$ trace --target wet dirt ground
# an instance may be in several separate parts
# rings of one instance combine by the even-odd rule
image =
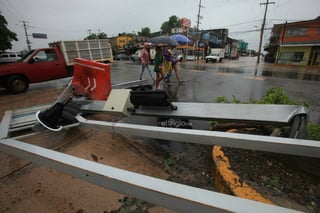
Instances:
[[[106,189],[102,188],[54,170],[0,152],[0,198],[0,212],[117,212],[160,212],[174,212],[174,211],[149,203]],[[193,186],[214,190],[212,178],[210,172],[210,147],[196,146],[187,152],[172,155],[166,151],[143,143],[143,138],[127,138],[120,135],[115,135],[111,133],[76,127],[59,133],[45,131],[40,134],[25,138],[21,141],[55,150],[75,156],[119,168],[143,174]],[[4,89],[0,90],[0,110],[2,118],[4,111],[24,108],[53,102],[63,89],[50,88],[41,90],[35,89],[23,94],[13,95],[7,93]],[[93,115],[92,119],[108,121],[113,118],[107,115]],[[174,164],[169,163],[168,159],[174,159]],[[170,143],[163,141],[153,141],[157,143]]]
[[[134,204],[128,207],[124,201],[127,196],[122,194],[93,185],[64,174],[12,156],[0,152],[0,163],[1,167],[0,176],[0,212],[112,212],[123,212],[125,208],[135,208]],[[161,168],[161,160],[155,162],[143,153],[148,152],[146,147],[138,143],[133,143],[124,137],[104,132],[87,129],[78,128],[74,128],[69,130],[57,133],[45,132],[38,135],[26,138],[22,140],[29,143],[57,150],[61,152],[76,156],[93,161],[155,177],[166,179],[169,175]],[[4,111],[40,104],[49,103],[55,100],[61,91],[60,89],[48,89],[44,90],[32,90],[25,94],[11,95],[1,89],[0,102],[0,111],[2,115]],[[149,212],[173,212],[163,208],[155,206],[151,204],[147,206]],[[111,118],[107,116],[99,119],[107,120]]]
[[[76,127],[63,132],[55,133],[46,132],[39,135],[24,139],[24,141],[53,149],[90,160],[144,174],[215,191],[214,181],[211,174],[211,167],[212,163],[211,154],[212,147],[200,145],[193,145],[183,146],[179,151],[169,141],[151,141],[161,145],[157,146],[150,146],[142,141],[145,139],[131,137],[127,138],[122,136],[94,130]],[[140,206],[140,201],[129,198],[125,195],[90,184],[61,173],[5,154],[0,152],[0,168],[0,212],[123,212],[129,209],[133,212],[172,212],[174,211],[146,203]],[[265,87],[278,85],[279,80],[270,79],[264,80],[262,85],[256,83],[246,78],[240,81],[251,82],[249,86],[255,87],[255,92],[236,90],[234,73],[221,73],[214,74],[214,78],[207,78],[208,71],[204,76],[201,71],[180,67],[186,83],[180,86],[175,84],[169,86],[168,91],[175,101],[212,101],[218,94],[229,96],[233,94],[239,95],[244,99],[249,96],[257,97],[264,92]],[[58,81],[33,85],[26,94],[10,95],[4,90],[0,89],[0,111],[2,118],[4,111],[53,102],[61,92],[67,81]],[[112,82],[117,83],[133,80],[141,68],[128,62],[128,70],[120,67],[124,65],[113,65]],[[287,91],[302,100],[317,100],[314,93],[308,98],[302,95],[307,91],[299,91],[299,87],[303,88],[304,82],[285,83],[288,87]],[[303,205],[289,198],[282,198],[277,205],[308,211]],[[214,88],[211,92],[194,86],[200,83],[208,88]],[[100,120],[112,119],[108,116],[100,115],[94,118]],[[313,105],[316,113],[320,104],[314,101]],[[310,88],[316,87],[313,80]],[[209,128],[201,123],[200,128]],[[316,115],[313,120],[319,121]],[[254,81],[262,83],[260,79]],[[238,82],[236,85],[243,87]],[[212,66],[204,64],[203,66]]]

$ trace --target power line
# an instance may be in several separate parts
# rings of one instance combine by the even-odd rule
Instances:
[[[83,29],[81,30],[76,30],[64,29],[60,29],[48,27],[44,27],[35,25],[33,25],[33,27],[38,29],[39,30],[51,30],[57,32],[66,32],[77,33],[86,31],[88,31]]]
[[[257,32],[262,30],[260,29],[256,29],[252,30],[240,31],[233,32],[229,32],[229,34],[239,34],[244,33]],[[264,31],[270,30],[273,28],[271,27],[267,28],[264,28]]]
[[[16,10],[13,4],[11,3],[13,2],[7,1],[2,1],[4,2],[8,5],[4,5],[2,6],[6,6],[6,10],[4,10],[7,14],[8,16],[12,16],[12,15],[16,17],[18,19],[24,19],[22,15],[19,13],[18,12],[17,8]],[[6,11],[7,9],[8,13]]]
[[[220,27],[221,28],[225,28],[235,26],[243,25],[252,23],[256,22],[261,21],[261,19],[257,19],[257,20],[250,21],[238,23],[224,26]]]

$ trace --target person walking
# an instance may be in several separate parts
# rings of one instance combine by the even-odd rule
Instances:
[[[139,79],[142,80],[142,78],[145,68],[148,70],[149,74],[153,81],[154,82],[155,80],[152,74],[152,72],[149,66],[150,62],[150,58],[149,51],[148,52],[149,45],[148,43],[144,43],[144,47],[141,51],[141,58],[140,56],[141,64],[141,71]]]
[[[163,56],[162,51],[160,47],[156,47],[156,52],[154,60],[154,72],[156,72],[156,80],[155,87],[156,89],[160,89],[160,82],[164,79],[163,66]]]
[[[165,52],[164,56],[166,60],[170,62],[171,66],[170,68],[171,68],[167,75],[165,76],[165,80],[166,82],[170,82],[171,74],[172,74],[171,72],[172,68],[175,72],[175,75],[177,79],[180,84],[184,82],[181,78],[179,72],[178,68],[177,67],[177,59],[173,56],[172,51],[173,50],[169,49]]]

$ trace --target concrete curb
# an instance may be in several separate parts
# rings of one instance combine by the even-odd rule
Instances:
[[[244,198],[261,202],[269,204],[273,204],[273,202],[263,197],[262,195],[252,188],[246,183],[240,179],[240,177],[231,170],[228,158],[225,155],[221,149],[221,146],[214,146],[212,150],[212,156],[214,164],[213,173],[214,178],[216,187],[220,192],[234,195],[238,197]]]

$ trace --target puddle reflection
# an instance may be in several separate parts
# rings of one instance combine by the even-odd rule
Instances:
[[[237,69],[225,67],[221,67],[218,69],[218,73],[234,73],[239,74],[252,73],[253,71],[251,70]]]
[[[268,70],[264,70],[261,72],[261,76],[272,77],[283,78],[301,80],[319,81],[320,81],[320,74],[309,73],[295,72],[281,72]]]
[[[319,81],[320,81],[320,73],[315,73],[296,71],[281,71],[283,70],[278,71],[261,69],[256,70],[254,67],[222,67],[218,66],[214,67],[209,67],[205,65],[201,64],[196,64],[182,63],[181,65],[180,63],[180,68],[195,71],[214,71],[218,73],[240,74],[253,74],[257,73],[256,77],[257,76],[283,78],[300,80]]]
[[[200,64],[194,64],[184,63],[180,63],[180,67],[184,69],[194,70],[199,71],[205,71],[206,69],[206,67],[204,65]]]
[[[180,101],[178,99],[178,93],[180,86],[181,85],[177,83],[175,84],[166,84],[168,83],[164,84],[164,89],[166,90],[169,97],[172,102],[176,102]]]

